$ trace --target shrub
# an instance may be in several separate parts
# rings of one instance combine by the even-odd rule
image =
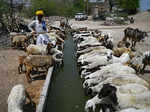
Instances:
[[[139,7],[139,0],[117,0],[119,4],[120,7],[124,9],[130,14],[131,13],[135,13]]]

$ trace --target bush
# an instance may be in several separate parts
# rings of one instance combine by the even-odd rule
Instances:
[[[123,17],[125,20],[129,20],[128,15],[127,13],[119,13],[118,15],[119,17]]]
[[[54,0],[56,1],[52,0],[31,0],[31,4],[32,4],[30,8],[24,10],[25,14],[26,12],[26,15],[30,16],[34,16],[35,15],[35,11],[40,8],[44,10],[46,16],[56,15],[63,16],[69,16],[67,15],[71,16],[69,15],[73,16],[76,13],[84,10],[84,4],[83,0],[75,0],[74,2],[70,1],[69,3],[69,0],[64,2],[64,0],[60,1]]]
[[[126,24],[125,21],[121,20],[120,18],[116,18],[115,20],[114,18],[114,22],[117,24],[121,25],[125,25]]]
[[[3,0],[0,0],[0,20],[1,28],[2,30],[6,30],[6,26],[7,26],[5,23],[5,19],[3,18],[5,14],[6,15],[10,14],[9,11],[9,5],[7,4],[8,3]]]
[[[146,10],[150,12],[150,9]]]
[[[131,12],[131,14],[137,12],[137,10],[139,7],[139,0],[117,0],[119,4],[120,7],[124,9],[130,14]]]

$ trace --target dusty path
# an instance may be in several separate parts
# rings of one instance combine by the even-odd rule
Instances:
[[[12,87],[17,84],[24,84],[27,89],[27,90],[35,103],[38,104],[38,99],[40,95],[40,92],[42,88],[44,81],[44,75],[42,78],[38,78],[40,79],[34,81],[30,84],[27,83],[26,79],[24,74],[18,74],[17,68],[18,66],[18,56],[21,55],[25,54],[25,52],[17,50],[11,49],[0,49],[0,100],[0,112],[7,112],[7,98]],[[26,108],[26,111],[24,112],[35,112],[34,110]]]

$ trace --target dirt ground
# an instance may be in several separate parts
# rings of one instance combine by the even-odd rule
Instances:
[[[26,86],[27,91],[36,105],[38,104],[38,100],[41,92],[45,77],[45,76],[38,77],[34,76],[32,76],[37,78],[30,84],[27,83],[25,76],[25,74],[18,74],[18,69],[17,71],[18,63],[18,56],[23,55],[26,53],[24,52],[19,50],[9,49],[0,49],[0,100],[0,112],[7,112],[7,99],[12,87],[17,84],[22,84]],[[32,108],[30,108],[30,110],[27,108],[26,107],[30,106],[27,101],[27,105],[25,107],[25,108],[26,112],[35,112],[35,106],[32,106]]]
[[[17,84],[24,84],[27,89],[27,90],[35,103],[38,104],[38,101],[42,87],[44,82],[45,76],[34,76],[37,78],[30,84],[27,83],[27,82],[24,74],[18,74],[17,68],[18,64],[18,56],[21,55],[25,54],[25,52],[19,50],[9,49],[0,49],[0,100],[0,112],[7,112],[7,99],[10,91],[13,86]],[[86,26],[90,29],[99,29],[105,32],[108,32],[113,36],[115,45],[116,45],[117,42],[123,38],[123,31],[126,27],[130,26],[131,27],[138,28],[145,31],[150,31],[150,12],[142,12],[144,13],[140,13],[134,16],[135,20],[135,23],[133,24],[128,25],[124,26],[101,26],[102,22],[103,21],[98,21],[94,22],[90,20],[84,21],[77,21],[71,20],[71,22],[72,26],[77,27],[82,27]],[[146,38],[146,41],[142,43],[138,43],[136,47],[137,51],[141,51],[142,52],[146,51],[150,51],[150,38]],[[150,71],[150,67],[146,67],[146,72],[142,77],[150,83]],[[26,108],[26,112],[35,112],[34,107],[32,111],[30,108],[30,111],[27,109]]]

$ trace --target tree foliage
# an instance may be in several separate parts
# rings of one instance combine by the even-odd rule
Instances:
[[[74,15],[74,13],[81,11],[85,10],[84,9],[84,1],[82,0],[73,0],[75,1],[67,0],[31,0],[31,5],[30,10],[29,8],[27,13],[29,13],[27,14],[33,16],[36,10],[39,9],[39,8],[44,10],[46,16],[47,14],[47,16],[54,15],[66,16],[69,15]]]
[[[1,26],[4,31],[6,28],[5,22],[4,19],[4,15],[8,15],[9,13],[9,7],[8,3],[3,0],[0,0],[0,24],[3,26]]]
[[[9,8],[8,4],[3,0],[0,0],[0,16],[1,16],[6,13],[8,13],[9,9]]]
[[[130,11],[128,12],[133,11],[137,11],[137,10],[139,7],[139,0],[117,0],[119,4],[119,6],[127,11]]]

